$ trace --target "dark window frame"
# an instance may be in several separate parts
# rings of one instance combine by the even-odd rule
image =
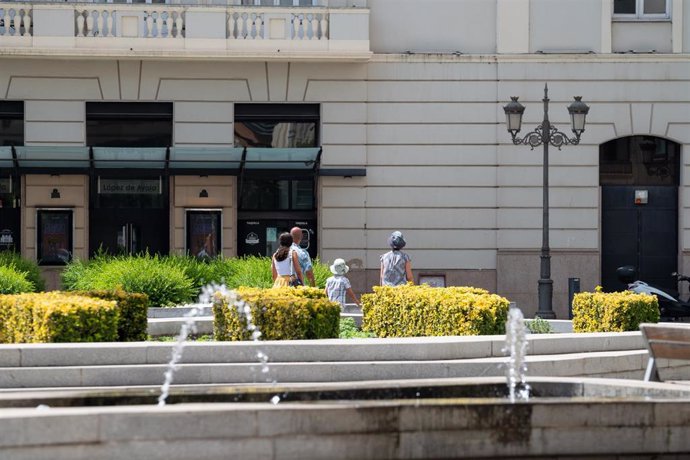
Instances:
[[[65,265],[72,260],[74,251],[74,210],[67,208],[38,208],[36,212],[36,254],[39,265],[46,266],[58,266]],[[48,259],[44,258],[43,237],[43,220],[45,216],[51,214],[55,215],[59,214],[68,216],[68,232],[67,236],[68,244],[68,249],[66,249],[68,253],[66,260]]]
[[[166,101],[158,102],[113,102],[85,101],[85,117],[86,145],[94,147],[123,147],[127,148],[146,147],[171,147],[174,142],[174,103]],[[167,124],[165,131],[156,136],[151,136],[151,142],[139,143],[117,135],[111,135],[111,139],[104,141],[100,138],[97,142],[93,137],[108,137],[94,132],[99,122],[125,125],[138,122],[146,122],[150,124],[154,122]],[[154,141],[155,137],[166,138],[162,143]]]
[[[0,146],[23,146],[25,142],[25,131],[26,127],[25,118],[25,105],[24,101],[4,100],[0,102]],[[13,142],[5,141],[3,137],[3,132],[2,125],[5,120],[16,121],[21,121],[21,141],[17,142]]]

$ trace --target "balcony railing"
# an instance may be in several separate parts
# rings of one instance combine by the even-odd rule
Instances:
[[[332,58],[340,56],[358,60],[366,59],[370,56],[368,31],[369,11],[365,8],[328,8],[316,6],[299,7],[229,6],[208,6],[130,3],[16,3],[0,1],[0,55],[5,52],[20,56],[25,49],[27,54],[78,55],[82,54],[117,56],[118,51],[130,57],[155,52],[158,58],[162,49],[166,51],[165,57],[174,57],[188,54],[232,57],[240,54],[245,58],[253,52],[263,58],[269,59],[273,56],[281,60],[298,54],[300,58]]]

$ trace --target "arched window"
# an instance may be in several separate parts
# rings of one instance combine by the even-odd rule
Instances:
[[[678,185],[680,174],[680,145],[676,143],[659,137],[638,135],[620,138],[607,142],[600,147],[600,185]]]

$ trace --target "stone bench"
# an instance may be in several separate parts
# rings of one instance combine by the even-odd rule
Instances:
[[[657,364],[657,359],[690,360],[690,324],[675,324],[671,323],[657,324],[648,324],[644,323],[639,326],[646,344],[649,355],[649,359],[644,377],[644,381],[660,381]]]

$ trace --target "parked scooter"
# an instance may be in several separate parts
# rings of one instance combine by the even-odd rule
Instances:
[[[642,293],[656,295],[659,303],[660,315],[662,321],[677,321],[683,318],[690,318],[690,301],[681,299],[679,294],[671,291],[667,289],[652,285],[640,280],[636,280],[636,270],[634,266],[621,266],[616,271],[619,280],[628,285],[628,290],[638,293]],[[690,282],[690,277],[675,272],[670,275],[675,278],[679,284],[681,281]]]

